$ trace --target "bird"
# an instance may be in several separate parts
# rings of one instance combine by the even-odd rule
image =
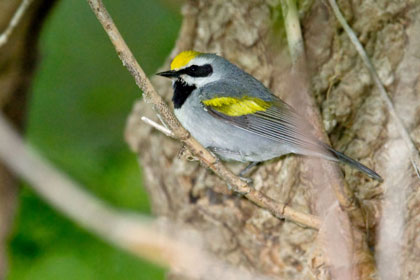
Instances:
[[[199,143],[225,161],[249,162],[249,164],[239,175],[243,175],[259,163],[289,154],[294,154],[317,157],[337,162],[342,162],[361,171],[375,180],[382,181],[382,177],[374,171],[357,161],[335,150],[330,146],[315,138],[311,132],[310,124],[289,105],[276,96],[266,87],[254,77],[226,59],[216,54],[198,52],[191,50],[180,52],[171,62],[170,70],[157,73],[157,75],[172,79],[174,114],[183,126]]]

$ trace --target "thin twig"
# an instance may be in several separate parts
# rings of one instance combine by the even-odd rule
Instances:
[[[407,146],[410,150],[410,160],[415,171],[418,177],[420,178],[420,173],[419,168],[420,162],[419,153],[415,145],[403,123],[398,115],[392,102],[391,98],[384,87],[375,68],[353,30],[348,24],[341,12],[335,0],[328,0],[338,21],[344,29],[350,40],[355,47],[358,53],[371,75],[380,93],[382,98],[385,102],[387,106],[388,110],[396,124],[399,132],[402,138]]]
[[[82,187],[78,185],[51,165],[36,153],[25,146],[21,137],[14,131],[0,112],[0,158],[8,168],[16,174],[26,180],[37,193],[52,206],[92,233],[120,248],[156,264],[169,268],[193,279],[229,279],[234,280],[245,279],[249,280],[254,279],[269,280],[271,278],[240,270],[215,258],[204,250],[198,233],[180,226],[172,224],[166,220],[156,222],[147,217],[132,213],[122,213],[84,191]]]
[[[284,18],[285,27],[287,35],[287,39],[290,53],[290,57],[292,58],[293,65],[296,65],[300,59],[305,57],[303,41],[300,25],[299,21],[298,12],[296,8],[295,0],[281,0],[281,5]]]
[[[201,163],[210,169],[232,187],[236,192],[245,193],[245,197],[262,208],[268,210],[275,216],[279,218],[284,218],[313,229],[318,229],[320,225],[319,219],[312,215],[298,212],[285,205],[278,202],[274,201],[251,187],[228,169],[211,153],[207,150],[188,133],[181,125],[172,112],[163,100],[158,94],[126,44],[101,0],[87,0],[93,11],[104,28],[114,46],[119,57],[125,66],[134,78],[136,83],[143,92],[143,96],[146,102],[152,103],[155,110],[162,118],[163,121],[173,133],[175,137],[184,143],[190,150],[193,155],[200,159]]]
[[[19,23],[23,15],[27,9],[33,1],[34,0],[23,0],[13,16],[4,32],[0,35],[0,48],[8,42],[9,37]]]
[[[175,137],[175,135],[167,128],[162,125],[157,123],[150,119],[142,115],[141,120],[147,124],[151,125],[153,127],[166,135],[166,136],[171,137]]]

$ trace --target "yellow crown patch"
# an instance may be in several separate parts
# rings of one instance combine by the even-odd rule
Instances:
[[[171,64],[171,70],[173,70],[178,69],[183,67],[189,63],[191,59],[195,58],[197,55],[202,54],[196,51],[190,50],[188,51],[184,51],[178,54],[173,60]]]

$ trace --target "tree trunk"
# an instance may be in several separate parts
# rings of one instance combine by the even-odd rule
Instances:
[[[23,130],[27,96],[27,92],[31,83],[36,64],[37,56],[37,47],[40,30],[45,17],[55,1],[48,0],[44,1],[34,1],[25,14],[19,24],[9,38],[8,42],[0,50],[0,109],[5,113],[9,120],[15,124],[21,131]],[[17,201],[18,183],[12,174],[0,163],[0,279],[4,279],[7,268],[6,239],[11,229],[12,224]],[[3,32],[9,24],[10,20],[22,1],[0,1],[0,32]]]
[[[381,184],[346,166],[341,166],[346,180],[355,198],[354,206],[362,215],[350,215],[352,226],[356,231],[352,236],[354,245],[353,261],[356,279],[374,279],[378,277],[393,279],[392,274],[402,275],[402,279],[414,279],[420,277],[420,242],[418,242],[420,209],[419,182],[406,157],[402,159],[400,169],[392,169],[393,158],[401,159],[399,147],[403,147],[394,128],[386,107],[368,72],[326,1],[299,1],[299,10],[311,82],[311,89],[333,147],[371,167],[385,177],[385,183]],[[275,218],[271,214],[228,190],[226,184],[196,162],[190,162],[179,156],[181,145],[141,122],[140,117],[144,115],[151,117],[155,115],[149,105],[139,101],[135,106],[128,122],[126,137],[132,149],[139,154],[154,213],[188,224],[201,231],[211,252],[233,265],[246,268],[283,279],[329,279],[336,274],[330,272],[330,261],[324,251],[325,246],[315,230],[305,228],[292,222]],[[175,48],[162,69],[168,69],[169,61],[180,51],[191,49],[221,54],[260,80],[278,96],[287,102],[295,85],[289,78],[288,52],[283,23],[280,1],[211,1],[199,0],[187,2],[183,8],[184,21]],[[420,51],[420,7],[417,1],[358,0],[344,1],[338,3],[342,12],[370,56],[382,81],[392,97],[396,107],[418,148],[420,144]],[[272,198],[303,212],[317,214],[315,207],[319,190],[313,184],[301,163],[305,158],[291,155],[262,164],[252,176],[254,187]],[[169,103],[172,94],[170,82],[155,77],[152,82]],[[389,238],[389,214],[398,212],[392,218],[402,221],[394,239]],[[389,207],[395,198],[407,202],[407,208],[395,210]],[[239,171],[244,165],[228,164],[233,170]],[[404,184],[400,184],[397,175],[405,178]],[[396,257],[389,247],[398,251]]]

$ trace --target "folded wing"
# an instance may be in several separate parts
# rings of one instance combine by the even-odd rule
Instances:
[[[297,114],[291,107],[279,99],[270,101],[263,100],[256,97],[243,96],[241,97],[216,97],[202,102],[209,113],[213,116],[228,122],[235,126],[257,135],[283,144],[287,143],[298,149],[308,149],[316,151],[323,148],[316,143],[310,133],[306,130],[308,126]]]

